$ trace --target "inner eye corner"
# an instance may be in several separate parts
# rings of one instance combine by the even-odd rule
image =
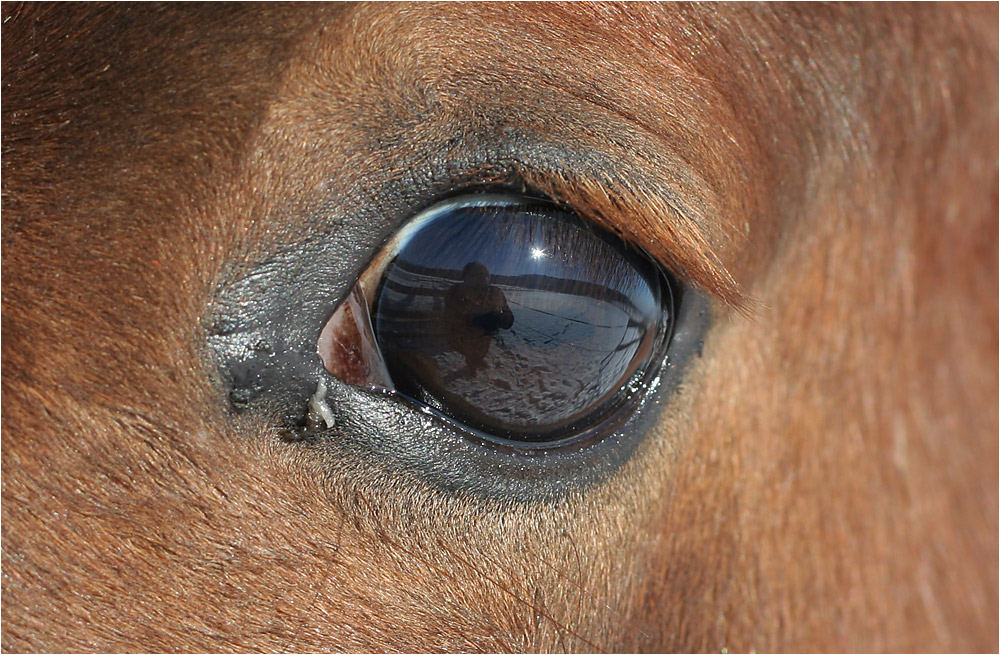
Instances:
[[[550,199],[494,188],[446,197],[410,218],[372,259],[354,287],[322,327],[316,348],[327,373],[353,386],[394,395],[454,425],[472,440],[507,451],[532,452],[580,446],[606,436],[635,405],[665,358],[675,312],[677,280],[646,253]]]

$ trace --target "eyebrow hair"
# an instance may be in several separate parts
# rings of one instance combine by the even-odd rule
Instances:
[[[555,171],[523,167],[518,170],[518,176],[529,186],[568,206],[582,217],[610,230],[632,245],[642,249],[682,280],[698,288],[742,313],[749,313],[754,303],[727,269],[690,212],[668,191],[655,184],[642,184],[640,178],[621,171],[612,176],[605,170],[567,168]]]

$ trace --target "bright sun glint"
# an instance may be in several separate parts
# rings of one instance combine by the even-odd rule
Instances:
[[[539,259],[545,256],[545,251],[540,248],[536,247],[531,247],[531,255],[532,259]]]

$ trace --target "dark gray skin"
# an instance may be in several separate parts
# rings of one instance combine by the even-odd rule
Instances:
[[[614,473],[658,420],[668,403],[663,401],[683,378],[685,365],[696,352],[710,323],[709,301],[701,294],[678,286],[672,336],[651,365],[647,380],[660,371],[655,388],[642,387],[618,413],[599,422],[563,448],[531,448],[511,442],[505,446],[480,437],[476,432],[420,410],[419,406],[387,393],[353,387],[325,370],[315,348],[320,329],[377,251],[370,236],[397,229],[384,215],[361,211],[361,220],[346,221],[336,241],[318,236],[265,260],[242,279],[222,289],[214,308],[213,332],[208,336],[235,414],[247,413],[285,429],[289,441],[327,447],[334,462],[359,451],[379,459],[391,470],[419,476],[445,491],[468,493],[502,501],[531,502],[559,500],[572,490],[581,491]],[[329,405],[335,416],[335,426],[306,425],[307,406],[320,381],[326,386]],[[654,394],[661,402],[646,402]]]

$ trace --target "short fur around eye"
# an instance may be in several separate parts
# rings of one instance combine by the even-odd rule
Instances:
[[[535,5],[5,5],[3,9],[3,650],[716,651],[997,650],[997,10],[995,5]],[[422,437],[440,427],[342,385],[329,401],[340,440],[305,444],[282,441],[273,406],[235,416],[213,345],[223,338],[234,361],[266,362],[292,352],[310,373],[320,326],[388,237],[426,204],[464,187],[521,181],[620,233],[714,299],[712,328],[690,345],[691,363],[681,383],[658,389],[638,447],[596,483],[525,503],[541,478],[573,479],[562,464],[506,469],[504,493],[469,493],[496,465],[469,455],[456,475],[448,440],[429,459]],[[300,327],[270,340],[273,315]],[[317,387],[310,383],[276,391],[308,399]],[[267,290],[301,281],[281,302]],[[274,367],[276,385],[298,378]],[[599,470],[599,456],[573,473]]]

